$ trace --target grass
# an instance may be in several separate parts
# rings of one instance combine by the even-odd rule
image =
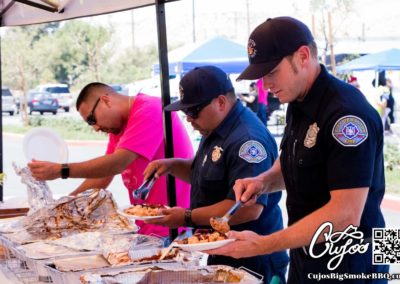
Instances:
[[[400,195],[400,178],[399,171],[393,170],[391,171],[386,169],[385,171],[386,189],[386,193],[395,194]]]
[[[107,140],[107,135],[103,133],[98,133],[94,131],[82,131],[82,129],[73,129],[66,127],[62,125],[55,125],[51,126],[45,125],[40,125],[43,127],[47,127],[52,129],[56,131],[63,139],[68,140],[83,140],[81,141],[90,140]],[[13,125],[3,125],[3,132],[10,133],[21,134],[25,134],[30,130],[39,126],[31,126],[25,127]]]

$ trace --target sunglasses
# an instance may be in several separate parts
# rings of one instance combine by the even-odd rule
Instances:
[[[210,104],[210,102],[207,102],[196,106],[187,108],[182,110],[183,113],[188,116],[192,118],[192,119],[196,119],[198,118],[200,113],[206,106]]]
[[[88,116],[87,115],[86,121],[88,124],[88,125],[92,126],[96,124],[97,122],[97,121],[94,115],[95,110],[100,100],[100,96],[95,103],[91,111]]]

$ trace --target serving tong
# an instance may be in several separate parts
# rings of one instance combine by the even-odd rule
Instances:
[[[137,189],[132,192],[132,194],[133,198],[137,200],[141,199],[142,200],[146,200],[149,194],[151,189],[155,182],[155,175],[156,171],[154,171],[149,177],[149,178],[144,181]]]

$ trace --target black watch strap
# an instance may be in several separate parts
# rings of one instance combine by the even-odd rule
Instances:
[[[183,226],[186,227],[194,227],[194,224],[192,220],[192,210],[190,209],[186,209],[185,211],[184,218],[184,222]]]
[[[63,179],[67,179],[69,177],[70,173],[70,169],[68,164],[64,163],[63,165],[62,163],[61,170],[61,178]]]

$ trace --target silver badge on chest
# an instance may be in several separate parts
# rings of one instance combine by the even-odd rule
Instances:
[[[309,127],[304,140],[304,146],[308,148],[311,148],[316,145],[317,135],[320,129],[319,128],[317,125],[316,121],[315,123],[311,124]]]

